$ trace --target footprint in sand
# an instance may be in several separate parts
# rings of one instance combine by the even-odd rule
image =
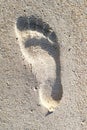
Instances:
[[[28,63],[32,65],[32,73],[35,75],[38,82],[39,87],[38,88],[40,104],[46,108],[47,108],[49,112],[53,112],[58,105],[60,100],[62,96],[61,76],[60,73],[60,59],[59,48],[56,35],[54,31],[50,28],[48,24],[42,21],[43,20],[38,17],[33,16],[29,17],[19,17],[15,26],[15,30],[18,40],[21,51],[25,59]]]

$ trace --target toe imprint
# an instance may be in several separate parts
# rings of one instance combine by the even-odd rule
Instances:
[[[56,35],[54,31],[50,27],[47,23],[43,22],[40,18],[33,16],[30,17],[19,17],[15,26],[15,31],[18,38],[19,45],[22,53],[25,59],[28,63],[32,65],[32,73],[36,76],[39,86],[39,98],[41,105],[42,105],[47,108],[50,112],[54,111],[57,106],[58,106],[58,102],[59,102],[62,96],[61,76],[60,73],[60,61],[59,52],[59,48]]]

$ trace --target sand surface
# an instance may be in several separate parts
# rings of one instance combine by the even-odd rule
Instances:
[[[87,130],[87,1],[85,0],[42,0],[10,0],[4,1],[6,0],[0,0],[0,130]],[[34,90],[35,87],[37,87],[37,81],[31,71],[30,67],[25,63],[23,58],[16,38],[14,26],[16,21],[18,17],[23,16],[29,16],[31,15],[37,15],[40,17],[52,27],[56,34],[58,38],[58,42],[60,46],[61,77],[61,81],[63,89],[63,95],[58,107],[51,115],[45,116],[47,110],[41,106],[39,106],[38,99],[38,91]]]

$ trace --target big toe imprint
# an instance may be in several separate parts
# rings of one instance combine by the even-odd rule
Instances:
[[[25,59],[28,63],[32,65],[32,73],[36,76],[39,86],[38,90],[39,94],[39,96],[40,104],[47,108],[50,112],[54,111],[58,104],[61,99],[62,95],[63,91],[62,93],[61,77],[60,70],[61,70],[60,65],[60,57],[59,48],[57,40],[57,37],[55,33],[50,26],[46,23],[42,21],[43,20],[39,18],[34,16],[30,16],[32,17],[19,17],[16,24],[15,29],[16,34],[18,38],[20,48],[23,55]]]

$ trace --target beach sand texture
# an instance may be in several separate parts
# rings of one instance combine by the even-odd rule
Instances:
[[[4,1],[6,0],[0,0],[0,130],[87,130],[87,1],[85,0],[54,0],[55,1],[47,0],[17,0],[11,1],[13,0]],[[39,87],[40,76],[37,81],[37,77],[33,71],[32,65],[27,63],[25,59],[22,54],[19,44],[18,38],[15,31],[15,26],[19,17],[29,17],[33,15],[38,16],[52,28],[55,33],[57,37],[57,41],[59,52],[60,63],[55,66],[59,68],[60,74],[59,76],[61,80],[62,89],[62,93],[57,107],[54,112],[48,112],[48,109],[39,103]],[[51,75],[56,73],[53,73],[52,68],[51,68]],[[50,67],[46,68],[50,72]],[[60,68],[56,66],[59,64]],[[54,60],[53,62],[54,66],[55,64]],[[52,67],[51,64],[48,66]],[[55,62],[57,63],[57,58]],[[43,74],[41,79],[43,79]],[[50,90],[48,89],[47,93]]]

